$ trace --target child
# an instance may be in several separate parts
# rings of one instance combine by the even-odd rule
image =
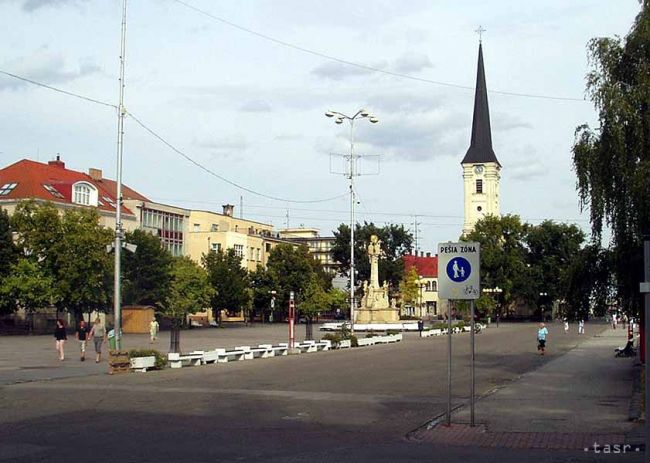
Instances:
[[[545,325],[544,323],[540,323],[539,328],[537,335],[538,344],[537,348],[539,352],[540,350],[540,355],[545,355],[546,339],[547,341],[548,330]]]

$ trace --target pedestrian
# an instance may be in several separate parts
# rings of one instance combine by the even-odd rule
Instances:
[[[157,339],[157,337],[159,329],[159,324],[155,318],[155,317],[151,319],[150,326],[150,343],[154,343]]]
[[[617,323],[617,314],[615,313],[613,314],[612,315],[612,329],[616,329]]]
[[[419,319],[417,324],[418,326],[418,330],[421,337],[424,327],[424,323],[422,319]]]
[[[583,319],[582,318],[579,322],[578,327],[578,334],[585,334],[584,323],[585,323]]]
[[[67,339],[66,329],[64,323],[62,319],[56,319],[56,326],[54,334],[56,341],[56,349],[59,356],[60,362],[65,360],[64,346]]]
[[[546,327],[544,323],[540,323],[537,335],[538,346],[537,347],[538,351],[540,351],[540,355],[545,355],[546,342],[548,333],[548,329]]]
[[[95,320],[92,328],[88,337],[93,340],[96,356],[96,363],[99,363],[101,361],[102,347],[103,342],[107,340],[107,333],[105,327],[101,321],[99,315]]]
[[[564,328],[565,334],[568,334],[569,330],[569,322],[567,317],[565,317],[564,320]]]
[[[85,361],[85,357],[86,345],[89,331],[86,325],[85,320],[81,320],[79,325],[76,331],[76,338],[79,342],[80,350],[80,361]]]
[[[626,314],[624,314],[621,316],[622,328],[624,329],[626,328],[626,324],[628,320],[628,318]]]

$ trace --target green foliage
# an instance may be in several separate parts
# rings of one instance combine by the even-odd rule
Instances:
[[[29,313],[33,313],[40,309],[47,308],[56,301],[56,295],[53,278],[42,271],[37,262],[31,260],[26,258],[21,258],[18,262],[11,266],[9,275],[0,281],[0,299],[4,299],[15,303],[14,309],[21,308]]]
[[[164,354],[154,349],[130,349],[129,352],[129,358],[137,358],[155,356],[155,364],[154,369],[161,370],[165,368],[167,363],[167,360]]]
[[[418,283],[419,277],[416,267],[412,266],[404,275],[400,283],[400,292],[403,304],[408,305],[415,306],[419,299],[419,287]]]
[[[496,303],[495,299],[491,294],[483,293],[476,301],[476,309],[480,312],[491,315],[496,313]]]
[[[195,313],[207,307],[210,303],[214,290],[209,283],[207,272],[187,257],[174,257],[172,265],[172,279],[170,291],[164,306],[161,307],[161,313],[172,320],[176,324],[185,319],[187,315]]]
[[[223,309],[237,311],[242,309],[246,310],[250,307],[251,299],[251,294],[247,290],[249,287],[248,271],[240,265],[242,258],[236,254],[234,249],[230,248],[224,252],[220,249],[217,251],[210,251],[202,256],[202,264],[207,271],[210,284],[214,290],[211,299],[210,304],[213,310],[218,312]]]
[[[330,311],[335,311],[340,310],[342,313],[349,310],[349,293],[337,288],[333,288],[328,291],[329,300],[328,301]]]
[[[18,251],[14,243],[12,235],[13,230],[11,224],[7,211],[0,209],[0,286],[4,278],[10,274],[10,269],[15,263],[18,257]],[[15,300],[9,297],[4,297],[0,292],[0,314],[9,313],[15,309]]]
[[[330,304],[330,299],[329,294],[322,288],[322,284],[315,272],[304,293],[302,301],[299,306],[300,312],[309,319],[311,319],[319,313],[328,309]]]
[[[391,287],[397,288],[403,276],[404,268],[402,257],[411,252],[413,244],[413,235],[401,225],[390,224],[380,228],[371,223],[364,222],[364,225],[355,224],[355,266],[358,273],[355,281],[370,280],[370,264],[367,252],[367,248],[371,235],[377,235],[382,242],[381,247],[385,254],[380,258],[379,269],[379,282],[388,281]],[[350,227],[342,223],[334,233],[335,241],[332,251],[335,260],[340,263],[342,273],[349,276],[350,268]]]
[[[357,347],[359,346],[358,341],[358,339],[356,335],[350,335],[349,340],[350,338],[351,343],[351,347]]]
[[[327,333],[320,339],[325,340],[329,340],[334,346],[338,346],[340,343],[342,339],[341,335],[338,333]]]
[[[577,186],[582,208],[589,208],[593,242],[600,245],[603,227],[612,229],[611,270],[615,277],[615,294],[623,308],[633,314],[639,313],[642,301],[638,288],[639,281],[643,281],[642,250],[642,236],[650,232],[650,133],[650,106],[649,102],[650,86],[650,3],[643,0],[640,13],[625,39],[604,37],[592,39],[589,44],[589,52],[592,68],[587,77],[587,91],[598,112],[598,129],[592,129],[587,124],[576,128],[573,150],[573,162],[577,177]]]
[[[141,230],[136,230],[126,234],[126,242],[137,245],[135,254],[127,251],[122,253],[122,268],[123,300],[124,304],[145,305],[156,305],[165,301],[171,282],[172,255],[162,247],[160,238]]]
[[[111,243],[113,236],[112,231],[100,226],[98,213],[95,209],[66,210],[61,217],[53,205],[49,203],[40,205],[34,201],[26,201],[19,204],[12,218],[13,225],[18,234],[18,245],[25,250],[28,255],[39,260],[43,273],[54,279],[58,310],[66,310],[74,314],[76,319],[80,318],[82,313],[94,310],[106,310],[110,305],[110,290],[111,258],[106,252],[106,245]]]

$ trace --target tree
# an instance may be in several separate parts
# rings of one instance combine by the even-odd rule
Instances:
[[[612,270],[615,276],[616,294],[621,306],[635,314],[640,312],[642,298],[638,290],[638,283],[643,280],[642,253],[642,236],[650,232],[650,113],[650,2],[645,0],[631,30],[625,38],[595,38],[589,42],[589,53],[592,69],[587,76],[587,91],[598,112],[599,127],[595,129],[583,124],[576,129],[573,150],[573,162],[577,177],[577,185],[582,209],[589,208],[593,242],[600,245],[603,227],[607,225],[612,231]]]
[[[239,311],[249,307],[251,295],[247,290],[249,286],[248,273],[241,265],[241,257],[236,254],[234,249],[230,248],[225,252],[220,249],[217,251],[210,251],[202,256],[202,265],[207,271],[209,282],[214,289],[210,303],[216,319],[220,322],[220,314],[222,309]]]
[[[388,281],[392,288],[397,288],[403,276],[404,268],[402,257],[411,252],[413,244],[413,235],[401,225],[390,224],[380,228],[371,223],[364,222],[364,225],[355,224],[355,266],[357,274],[355,279],[357,283],[370,279],[370,264],[367,254],[367,248],[371,235],[377,235],[382,243],[382,249],[386,255],[380,258],[379,273],[380,282]],[[332,251],[334,259],[341,264],[341,270],[343,274],[349,276],[350,268],[350,227],[342,223],[334,233],[335,241]]]
[[[328,293],[328,300],[329,310],[337,313],[344,313],[347,311],[349,317],[349,294],[341,289],[335,288],[331,288]]]
[[[136,230],[126,234],[126,241],[137,246],[135,253],[127,252],[122,253],[123,264],[122,268],[123,300],[125,304],[146,305],[154,306],[166,300],[171,280],[172,255],[162,246],[159,238],[142,230]]]
[[[317,313],[324,311],[329,308],[329,294],[323,289],[322,284],[315,272],[314,273],[304,292],[302,300],[299,306],[300,313],[304,315],[306,319],[306,339],[309,340],[313,339],[313,318],[319,314]]]
[[[170,290],[164,305],[159,305],[162,314],[172,321],[172,330],[170,342],[170,352],[180,352],[180,327],[187,316],[203,309],[208,306],[213,295],[214,291],[209,282],[207,272],[188,257],[177,257],[173,259],[171,274],[172,278]]]
[[[43,272],[36,261],[26,258],[21,258],[10,269],[10,273],[0,283],[0,298],[8,301],[12,301],[14,309],[22,308],[26,311],[30,332],[33,328],[33,314],[39,310],[46,308],[56,302],[57,297],[53,278]]]
[[[83,312],[94,310],[108,310],[111,300],[110,292],[111,258],[106,252],[106,246],[113,241],[113,231],[100,226],[98,212],[93,209],[83,209],[67,210],[61,215],[51,203],[39,204],[32,200],[20,202],[12,218],[13,225],[18,234],[18,246],[28,255],[38,260],[44,273],[54,279],[57,298],[57,310],[67,310],[79,320]]]
[[[18,255],[18,251],[14,243],[11,223],[8,214],[5,210],[0,209],[0,286],[4,278],[11,274],[11,268],[16,262]],[[0,293],[0,314],[9,313],[13,312],[15,305],[11,298],[5,298]]]
[[[280,306],[278,311],[283,312],[287,311],[289,300],[289,293],[293,290],[296,304],[300,304],[307,288],[314,278],[314,269],[313,258],[309,253],[307,246],[300,246],[296,247],[290,244],[279,244],[272,251],[269,257],[267,265],[267,269],[273,289],[276,291],[276,303]]]
[[[473,231],[464,237],[463,241],[475,241],[481,243],[481,285],[485,288],[494,288],[499,287],[503,290],[502,297],[505,307],[512,306],[519,298],[531,303],[536,301],[536,297],[530,267],[527,267],[527,251],[524,245],[523,240],[529,226],[521,223],[519,216],[513,215],[506,215],[501,217],[487,216],[477,222]]]
[[[414,307],[417,303],[419,296],[419,287],[418,283],[419,277],[417,269],[414,265],[404,276],[400,284],[400,292],[403,304],[412,306]]]
[[[273,297],[272,291],[275,291],[272,278],[269,272],[263,266],[258,265],[255,271],[251,272],[249,275],[249,280],[252,291],[252,301],[253,309],[262,313],[262,317],[270,320],[271,306],[272,297]]]

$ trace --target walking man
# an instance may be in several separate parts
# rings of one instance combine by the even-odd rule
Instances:
[[[567,317],[565,317],[564,320],[564,328],[565,334],[568,334],[569,330],[569,322]]]
[[[538,344],[537,348],[539,352],[540,350],[540,355],[545,355],[546,342],[548,334],[548,330],[545,325],[544,323],[540,323],[537,335]]]
[[[584,324],[584,320],[582,318],[579,322],[578,327],[578,334],[585,334]]]
[[[84,320],[82,319],[76,332],[76,339],[79,341],[81,357],[80,358],[81,361],[85,361],[85,357],[86,345],[88,334],[88,329]]]

